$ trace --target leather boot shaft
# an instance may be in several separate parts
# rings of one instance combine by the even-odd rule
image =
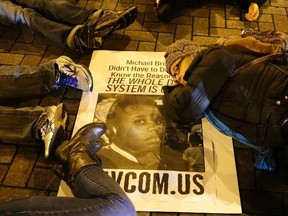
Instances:
[[[106,129],[105,124],[101,123],[91,123],[84,126],[78,130],[71,140],[63,143],[56,149],[55,154],[58,159],[64,164],[66,164],[69,169],[69,172],[74,178],[82,168],[88,166],[92,165],[96,165],[100,166],[101,164],[100,160],[94,155],[102,148],[103,144],[98,139],[105,133]]]

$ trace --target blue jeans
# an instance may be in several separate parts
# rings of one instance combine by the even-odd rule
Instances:
[[[55,0],[14,0],[10,1],[6,0],[0,0],[0,25],[19,26],[29,29],[34,35],[39,36],[48,40],[60,46],[64,47],[66,44],[66,40],[70,32],[76,25],[83,24],[88,18],[95,10],[88,10],[73,4],[67,1]]]
[[[80,173],[76,176],[75,185],[73,192],[76,197],[75,198],[61,197],[36,197],[26,198],[0,203],[0,216],[12,215],[31,216],[47,215],[60,216],[93,216],[135,216],[136,212],[134,207],[130,200],[125,193],[115,181],[111,178],[98,166],[89,166],[80,171]]]
[[[21,98],[29,96],[43,95],[48,93],[52,89],[55,84],[55,75],[53,61],[49,62],[36,67],[26,66],[0,66],[0,104],[1,106],[1,100],[13,98]],[[19,143],[35,141],[33,134],[31,130],[35,122],[44,110],[45,108],[39,106],[35,107],[13,108],[15,107],[0,106],[0,141],[9,142],[14,141]]]

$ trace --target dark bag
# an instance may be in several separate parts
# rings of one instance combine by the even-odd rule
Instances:
[[[258,63],[266,61],[270,61],[269,63],[276,67],[280,70],[288,75],[286,71],[276,65],[271,63],[272,62],[282,65],[288,65],[288,34],[278,31],[272,31],[270,30],[262,32],[256,32],[252,29],[244,29],[240,36],[234,36],[225,38],[221,38],[216,42],[218,46],[219,45],[223,46],[246,53],[255,54],[260,57],[242,66],[234,71],[234,75]]]
[[[253,30],[249,29],[245,29],[244,31],[243,29],[241,36],[242,38],[246,38],[248,37],[253,38],[263,43],[272,44],[276,45],[275,48],[278,48],[274,50],[272,50],[272,53],[280,52],[284,53],[288,51],[288,36],[286,33],[278,31],[274,31],[270,30],[262,32],[254,32]]]
[[[231,48],[231,49],[236,50],[247,53],[254,54],[258,56],[262,56],[269,55],[266,57],[261,60],[262,61],[272,59],[276,59],[278,63],[283,64],[287,64],[288,60],[288,36],[286,33],[278,31],[270,31],[272,30],[261,32],[256,32],[251,29],[246,29],[242,31],[241,36],[235,36],[224,38],[220,38],[216,43],[219,45]]]

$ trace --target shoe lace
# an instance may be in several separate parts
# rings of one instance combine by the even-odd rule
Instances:
[[[52,126],[54,122],[54,120],[53,118],[50,122],[47,118],[43,125],[40,129],[40,133],[43,140],[45,139],[46,135],[50,133],[51,131],[53,134],[53,126]]]
[[[98,43],[102,43],[101,40],[102,42],[102,38],[107,36],[114,30],[114,26],[110,26],[110,27],[104,29],[99,31],[99,30],[95,32],[95,41]]]
[[[81,30],[76,34],[75,33],[74,40],[75,45],[83,54],[84,52],[83,46],[84,48],[93,49],[98,49],[100,48],[102,43],[102,39],[100,38],[99,40],[99,37],[102,37],[102,35],[98,35],[98,33],[94,31],[94,26],[86,26],[86,28]]]
[[[74,40],[74,42],[77,48],[79,48],[79,49],[83,54],[84,52],[82,46],[81,41],[77,35],[75,35]]]
[[[75,72],[75,70],[72,70],[74,69],[69,66],[71,65],[65,64],[62,70],[62,73],[58,68],[57,73],[56,81],[57,85],[61,85],[68,86],[77,87],[78,85],[78,81],[77,76]]]
[[[104,11],[102,15],[99,19],[96,24],[96,28],[97,30],[97,25],[99,25],[103,23],[108,22],[122,16],[122,14],[126,11],[122,10],[117,11],[109,10],[108,11]],[[111,26],[112,28],[111,27],[110,31],[113,30],[121,29],[127,26],[128,26],[129,22],[128,21],[128,16],[130,20],[131,18],[132,20],[131,14],[127,14],[126,16],[121,18],[118,22]]]
[[[97,22],[97,24],[99,23],[106,22],[106,21],[114,19],[121,15],[122,11],[118,11],[106,10],[108,11],[103,11],[103,14],[102,15]]]

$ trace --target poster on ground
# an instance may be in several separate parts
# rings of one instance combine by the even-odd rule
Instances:
[[[131,199],[138,211],[184,212],[207,213],[241,213],[241,208],[236,169],[233,148],[232,139],[220,133],[205,119],[186,125],[180,125],[172,121],[163,98],[162,85],[172,85],[172,78],[165,71],[164,52],[107,51],[103,50],[93,52],[89,68],[92,72],[94,81],[93,92],[83,93],[74,128],[74,133],[85,124],[92,122],[105,122],[108,131],[100,138],[104,145],[97,154],[102,160],[104,170],[121,186]],[[71,192],[65,183],[61,181],[58,196],[71,196]]]

